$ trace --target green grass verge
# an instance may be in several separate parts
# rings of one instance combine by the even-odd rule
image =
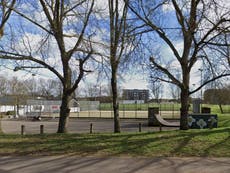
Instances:
[[[115,134],[111,133],[97,134],[55,134],[33,135],[27,135],[23,136],[19,135],[12,135],[0,134],[0,155],[61,155],[66,154],[82,156],[130,156],[134,157],[138,156],[145,157],[175,156],[180,157],[180,156],[185,157],[195,156],[202,157],[230,157],[230,115],[218,115],[219,120],[218,125],[221,128],[213,129],[179,131],[171,131],[146,133],[127,133]]]
[[[230,127],[230,114],[221,114],[223,115],[219,114],[218,115],[218,127]]]
[[[149,133],[141,133],[101,134],[55,134],[33,135],[19,136],[21,135],[0,135],[0,155],[55,155],[70,154],[84,156],[92,155],[97,156],[143,156],[147,157],[154,156],[191,156],[214,157],[230,157],[230,128],[221,128],[217,129],[178,131],[173,131]]]

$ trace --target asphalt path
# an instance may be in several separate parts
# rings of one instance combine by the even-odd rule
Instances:
[[[3,132],[7,134],[20,134],[21,132],[21,126],[24,125],[25,127],[25,133],[28,134],[35,134],[40,133],[40,125],[44,125],[44,133],[54,133],[57,131],[58,123],[58,119],[46,118],[47,119],[43,119],[40,121],[35,121],[30,119],[26,120],[10,119],[2,119],[1,123],[2,129]],[[114,124],[113,119],[91,118],[70,118],[68,126],[68,132],[71,133],[89,133],[90,131],[90,124],[92,123],[94,133],[109,132],[113,132],[113,130]],[[124,132],[138,132],[139,130],[139,123],[141,123],[141,131],[151,132],[154,131],[159,131],[160,129],[159,127],[149,127],[148,125],[148,121],[145,119],[121,119],[121,131]],[[177,127],[162,127],[161,130],[163,131],[166,130],[175,130],[179,128]]]
[[[230,158],[176,158],[172,157],[167,158],[163,157],[157,158],[144,158],[102,157],[88,157],[66,156],[45,156],[41,157],[31,156],[4,156],[0,158],[0,173],[230,173]]]

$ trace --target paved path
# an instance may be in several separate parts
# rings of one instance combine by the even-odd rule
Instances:
[[[42,119],[42,121],[20,120],[14,119],[8,120],[10,119],[4,119],[0,122],[4,133],[16,134],[20,134],[21,129],[21,125],[25,125],[25,130],[26,134],[33,134],[40,133],[40,125],[44,125],[44,129],[45,133],[56,133],[58,125],[58,119]],[[68,127],[69,133],[89,133],[90,129],[90,123],[93,123],[93,131],[98,133],[103,132],[113,132],[113,126],[114,124],[113,119],[106,119],[84,118],[73,118],[71,119],[70,119]],[[142,131],[148,131],[150,132],[155,131],[159,131],[159,127],[148,127],[147,123],[148,121],[147,120],[139,119],[122,119],[121,122],[121,130],[124,132],[138,132],[139,130],[139,123],[143,124],[142,125]],[[179,127],[162,127],[162,130],[172,130],[179,129]]]
[[[22,156],[18,157],[14,156],[4,156],[0,158],[0,173],[230,173],[230,158],[164,158],[130,158],[108,157],[104,158],[96,157],[87,157],[65,156],[46,156],[42,157],[30,156]]]

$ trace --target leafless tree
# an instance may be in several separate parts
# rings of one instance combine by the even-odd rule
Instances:
[[[52,98],[60,96],[61,91],[62,92],[59,86],[60,84],[61,83],[57,80],[53,79],[44,79],[40,78],[37,83],[37,92],[41,94],[40,95],[48,99],[52,99]]]
[[[7,94],[8,85],[8,81],[7,80],[4,76],[0,76],[0,95],[2,96]]]
[[[220,111],[223,115],[224,112],[224,110],[222,106],[222,105],[226,105],[230,103],[230,85],[225,83],[225,81],[220,79],[213,82],[207,87],[206,88],[204,92],[204,99],[205,103],[212,104],[217,104],[219,107]]]
[[[179,100],[180,98],[180,88],[179,88],[175,85],[169,84],[169,88],[170,92],[171,95],[174,100]]]
[[[153,77],[155,72],[156,72],[155,78],[159,80],[177,85],[181,91],[181,108],[180,129],[188,129],[187,119],[189,106],[189,95],[199,90],[207,84],[217,79],[230,75],[230,68],[225,66],[227,65],[229,60],[229,53],[227,57],[218,50],[223,50],[221,51],[229,49],[229,42],[225,42],[227,34],[230,32],[230,10],[229,3],[224,3],[227,1],[218,1],[212,0],[208,1],[194,0],[189,1],[185,0],[167,0],[153,1],[143,0],[135,1],[131,1],[129,6],[131,10],[139,19],[140,33],[147,33],[154,38],[158,38],[160,40],[160,44],[166,46],[170,51],[172,56],[166,57],[162,54],[159,56],[155,56],[153,51],[149,58],[152,68]],[[201,66],[203,71],[209,71],[209,78],[202,81],[202,83],[197,89],[190,91],[191,70],[195,70],[195,66]],[[179,69],[181,78],[176,77]],[[176,63],[177,69],[173,68],[173,63]],[[182,43],[182,46],[178,47],[177,43]],[[163,60],[170,59],[167,63]]]
[[[163,88],[163,84],[159,81],[157,81],[153,79],[152,78],[151,76],[149,80],[149,88],[154,97],[155,100],[156,98],[157,103],[160,103],[160,99],[162,96]]]
[[[4,28],[11,14],[12,10],[12,9],[14,6],[16,2],[16,0],[1,0],[0,3],[0,40],[3,37],[4,33]],[[1,121],[0,123],[0,133],[1,131]]]
[[[110,56],[109,56],[111,71],[111,82],[113,106],[114,118],[114,131],[115,133],[119,133],[121,131],[120,126],[119,110],[118,91],[118,83],[117,78],[118,74],[118,70],[124,56],[125,49],[128,42],[127,41],[127,31],[128,33],[127,26],[128,28],[127,21],[128,5],[122,1],[116,0],[108,0],[109,7],[110,33]]]
[[[13,77],[12,79],[8,79],[8,94],[11,95],[19,95],[24,96],[22,95],[27,95],[28,91],[28,88],[25,86],[24,81],[19,80],[17,77]]]
[[[13,44],[7,46],[15,49],[14,51],[6,49],[0,50],[0,58],[18,60],[22,65],[30,62],[32,66],[37,66],[34,64],[38,64],[55,74],[62,83],[62,101],[60,109],[60,115],[57,133],[63,133],[67,132],[68,120],[70,111],[69,104],[72,95],[82,79],[85,73],[89,72],[90,70],[86,68],[87,61],[91,58],[93,51],[90,41],[91,34],[93,34],[88,26],[92,12],[93,12],[94,0],[78,0],[74,1],[56,0],[47,1],[45,0],[40,0],[38,1],[30,1],[20,2],[23,4],[18,4],[17,8],[13,8],[14,13],[18,15],[18,19],[21,20],[19,24],[21,28],[15,35],[22,33],[20,45],[25,49],[18,50],[19,48]],[[31,36],[35,36],[42,35],[42,37],[37,43],[38,45],[31,46]],[[76,76],[75,80],[71,77]],[[15,30],[15,28],[11,28],[11,30]]]
[[[0,12],[0,39],[4,34],[4,27],[10,16],[12,11],[12,9],[14,6],[16,2],[16,0],[1,0],[0,3],[0,9],[1,7]]]

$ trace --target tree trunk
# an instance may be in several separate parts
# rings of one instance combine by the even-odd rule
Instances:
[[[1,125],[2,121],[2,115],[0,115],[0,135],[2,133],[2,129]]]
[[[57,133],[67,133],[67,129],[68,125],[69,117],[70,112],[69,103],[71,96],[63,92],[62,103],[60,109],[60,113],[59,122],[58,129]]]
[[[189,89],[181,89],[181,110],[180,125],[180,129],[183,130],[188,130],[188,118],[189,102]]]
[[[222,104],[220,103],[218,104],[220,109],[222,115],[224,112],[222,106]]]
[[[120,133],[120,125],[119,110],[118,96],[117,87],[117,77],[116,70],[114,69],[112,69],[112,72],[111,83],[113,98],[112,96],[113,100],[113,104],[114,118],[114,133]]]

